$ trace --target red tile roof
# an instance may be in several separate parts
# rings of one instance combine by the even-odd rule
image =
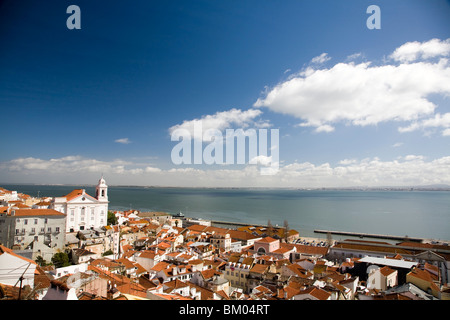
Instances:
[[[66,215],[53,209],[18,209],[16,210],[12,210],[11,213],[12,215],[12,211],[14,211],[14,215],[17,216],[64,216]]]

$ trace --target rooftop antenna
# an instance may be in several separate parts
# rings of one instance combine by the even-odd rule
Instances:
[[[19,291],[18,300],[21,300],[22,283],[22,282],[24,279],[24,277],[23,276],[31,264],[31,261],[27,266],[25,270],[19,278],[15,285],[14,286],[15,288],[17,284],[20,280],[20,284]]]

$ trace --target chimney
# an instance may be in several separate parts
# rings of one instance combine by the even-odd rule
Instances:
[[[174,266],[172,271],[173,275],[177,275],[178,274],[178,270],[177,266]]]

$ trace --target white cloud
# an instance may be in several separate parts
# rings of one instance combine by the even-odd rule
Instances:
[[[362,53],[354,53],[356,54],[349,55],[347,58],[347,60],[354,60],[358,58],[362,57]]]
[[[378,158],[352,159],[343,159],[335,165],[324,163],[297,162],[281,166],[275,175],[262,175],[257,165],[244,165],[231,169],[222,166],[190,167],[178,167],[166,169],[162,169],[142,163],[136,163],[120,160],[104,161],[79,157],[67,157],[56,159],[21,158],[0,163],[0,180],[5,181],[5,177],[14,177],[16,181],[46,183],[81,183],[79,176],[84,181],[97,181],[99,175],[103,173],[108,179],[108,184],[125,184],[170,186],[239,187],[338,187],[361,186],[400,186],[442,184],[450,184],[450,156],[429,160],[424,155],[407,155],[391,161]],[[271,159],[262,157],[257,159],[260,165],[268,164]]]
[[[407,161],[417,160],[421,160],[425,159],[425,157],[420,155],[408,155],[403,158]]]
[[[319,69],[310,67],[270,89],[254,103],[254,107],[259,108],[265,107],[275,112],[293,116],[302,120],[300,126],[310,126],[315,128],[316,132],[330,132],[334,130],[334,124],[341,123],[360,126],[375,125],[384,122],[392,121],[413,123],[434,115],[437,106],[428,98],[433,94],[450,95],[450,65],[447,59],[441,58],[438,62],[422,61],[417,61],[409,63],[374,65],[370,62],[355,64],[354,62],[338,63],[331,68]],[[417,57],[443,56],[447,47],[441,43],[432,42],[431,44],[423,44]],[[402,46],[396,50],[395,59],[401,59],[407,56]]]
[[[65,174],[74,174],[90,172],[96,172],[100,173],[105,172],[125,174],[136,174],[141,172],[132,170],[134,169],[125,169],[125,165],[132,165],[132,163],[127,161],[119,160],[106,161],[84,158],[80,156],[69,156],[60,158],[47,160],[31,157],[14,159],[0,164],[0,169],[5,169],[12,172],[29,174],[34,173]]]
[[[130,138],[123,138],[115,140],[116,143],[124,144],[128,144],[132,142],[128,139]]]
[[[322,53],[321,55],[314,57],[311,61],[312,63],[317,64],[321,64],[330,60],[332,59],[326,54],[328,53]]]
[[[339,164],[344,165],[348,165],[356,163],[358,161],[355,159],[346,159],[339,161]]]
[[[321,125],[316,128],[315,131],[318,132],[331,132],[335,130],[334,127],[324,124],[326,125]]]
[[[433,39],[422,43],[417,41],[405,43],[394,51],[390,56],[394,60],[402,62],[410,62],[415,61],[419,59],[426,59],[438,57],[445,57],[450,55],[450,39],[444,40],[437,39]]]
[[[161,169],[153,167],[146,167],[145,170],[146,173],[156,173],[161,172]]]
[[[406,127],[402,127],[398,128],[399,132],[410,132],[421,129],[440,128],[445,128],[442,132],[442,136],[448,136],[450,128],[450,113],[446,113],[442,115],[438,112],[435,116],[430,118],[419,121],[414,122]]]
[[[394,144],[391,146],[394,148],[396,148],[400,147],[404,144],[401,142],[399,142]]]
[[[176,125],[169,128],[169,133],[171,134],[178,130],[187,130],[193,139],[210,141],[211,137],[206,131],[209,130],[219,130],[224,134],[222,131],[226,129],[230,129],[234,127],[246,128],[252,125],[256,128],[266,128],[270,126],[270,123],[266,120],[256,120],[262,113],[262,111],[257,109],[251,109],[243,111],[242,110],[233,108],[233,109],[226,111],[218,112],[213,115],[206,115],[200,118],[201,119],[186,120],[181,124]],[[202,132],[193,130],[196,126],[202,129]]]
[[[269,156],[259,155],[250,160],[249,163],[255,164],[259,164],[264,166],[268,166],[272,164],[272,156]]]

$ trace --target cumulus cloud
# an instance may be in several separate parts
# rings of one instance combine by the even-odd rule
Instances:
[[[391,146],[394,148],[396,148],[400,147],[404,144],[402,142],[398,142],[394,144]]]
[[[417,41],[411,42],[406,43],[395,50],[390,56],[394,60],[402,62],[411,62],[420,59],[428,59],[438,57],[446,57],[450,55],[450,39],[445,40],[443,41],[439,39],[433,39],[422,43]]]
[[[132,164],[129,162],[121,160],[103,161],[101,160],[84,158],[80,156],[68,156],[68,157],[45,159],[31,157],[14,159],[6,162],[0,163],[0,169],[6,169],[9,171],[25,173],[32,173],[47,172],[57,174],[68,174],[66,173],[74,174],[88,172],[98,172],[127,173],[133,174],[133,171],[125,170],[125,165]]]
[[[330,186],[403,186],[418,185],[441,184],[449,184],[450,180],[450,172],[448,169],[450,165],[450,157],[444,157],[429,161],[426,161],[425,156],[415,155],[410,155],[391,161],[383,161],[378,158],[370,158],[359,160],[342,160],[337,166],[333,166],[327,163],[316,165],[308,162],[302,163],[294,163],[286,166],[280,169],[283,180],[287,183],[291,183],[295,180],[301,181],[302,184],[313,187]]]
[[[310,66],[306,69],[269,90],[253,104],[255,108],[267,108],[275,112],[293,116],[301,120],[300,125],[314,127],[316,132],[333,132],[335,124],[342,123],[349,125],[364,126],[377,124],[390,121],[414,123],[433,116],[437,105],[428,98],[433,94],[450,95],[450,62],[444,57],[450,54],[449,41],[432,40],[425,43],[412,44],[408,43],[396,49],[392,55],[393,64],[374,65],[369,61],[357,64],[353,62],[341,62],[329,68],[320,69]],[[426,61],[422,59],[439,57],[438,61]],[[414,129],[416,125],[402,132]]]
[[[266,128],[270,126],[270,123],[266,120],[257,119],[262,113],[262,111],[257,109],[242,110],[234,108],[230,110],[216,113],[212,115],[206,115],[200,118],[200,119],[186,120],[182,123],[169,128],[169,132],[171,135],[175,132],[184,132],[189,133],[192,139],[210,141],[212,136],[211,130],[217,130],[221,132],[226,129],[230,129],[235,127],[244,128],[251,126],[258,128]],[[194,130],[197,128],[201,128],[201,130]]]
[[[401,186],[443,184],[450,184],[450,156],[430,160],[426,157],[421,155],[406,155],[392,160],[383,160],[377,157],[361,159],[343,159],[334,165],[329,163],[294,162],[280,167],[275,175],[262,175],[257,165],[246,164],[235,168],[229,168],[208,166],[204,167],[179,167],[164,169],[159,168],[143,163],[135,163],[121,160],[105,161],[93,159],[86,159],[78,156],[53,159],[22,158],[0,163],[0,176],[3,180],[6,171],[16,178],[24,177],[25,181],[32,182],[31,177],[40,175],[39,183],[47,183],[51,176],[57,177],[59,182],[72,183],[76,177],[88,173],[91,180],[95,182],[101,172],[107,175],[109,183],[123,184],[175,186],[232,187],[338,187],[361,186]],[[267,164],[272,159],[260,157],[255,161],[262,165]]]
[[[132,142],[128,139],[130,138],[123,138],[115,140],[116,143],[124,144],[128,144]]]
[[[326,54],[328,53],[322,53],[321,55],[314,57],[311,61],[312,63],[317,64],[321,64],[326,62],[332,59]]]
[[[414,122],[408,126],[398,128],[399,132],[409,132],[421,129],[422,130],[430,129],[435,128],[443,128],[442,135],[447,136],[449,135],[450,127],[450,113],[446,113],[442,115],[438,112],[435,116],[430,118],[419,121]]]

